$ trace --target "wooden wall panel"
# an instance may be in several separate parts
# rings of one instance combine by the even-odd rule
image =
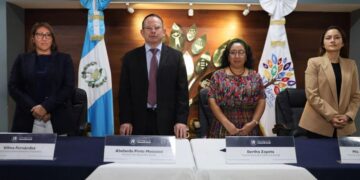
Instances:
[[[208,42],[204,52],[209,51],[212,55],[216,48],[228,39],[235,37],[240,37],[247,41],[251,46],[253,51],[255,61],[254,65],[256,70],[260,60],[269,24],[269,17],[267,13],[260,11],[252,11],[248,16],[244,17],[241,11],[216,11],[196,10],[193,17],[187,17],[187,10],[138,10],[133,14],[129,14],[126,10],[116,9],[105,10],[106,36],[105,38],[112,72],[116,132],[118,132],[118,96],[119,80],[121,65],[121,57],[128,51],[143,44],[143,40],[140,34],[141,22],[144,16],[150,13],[156,13],[163,17],[167,34],[171,32],[171,25],[175,22],[187,31],[192,24],[196,24],[198,28],[198,37],[206,33]],[[307,59],[317,55],[319,46],[319,39],[323,30],[330,25],[337,25],[343,28],[349,34],[350,24],[350,13],[298,12],[295,12],[286,17],[286,28],[289,42],[290,50],[294,63],[298,88],[304,88],[304,72],[306,68]],[[73,58],[76,74],[81,55],[87,20],[87,11],[82,9],[74,10],[30,9],[25,11],[25,30],[27,39],[32,23],[40,21],[45,21],[50,23],[54,27],[56,34],[56,39],[60,50],[70,54]],[[190,91],[191,97],[195,97],[200,87],[194,86]],[[197,111],[195,105],[191,111],[190,119],[197,117]],[[198,78],[200,79],[214,70],[214,67],[209,67],[205,73]],[[189,49],[191,43],[187,42],[186,49]],[[199,56],[195,56],[193,60],[197,60]]]

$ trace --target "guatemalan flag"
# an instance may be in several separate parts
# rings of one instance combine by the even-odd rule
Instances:
[[[272,130],[275,124],[275,98],[279,93],[287,88],[296,88],[295,74],[292,59],[290,53],[286,32],[285,27],[285,16],[291,13],[295,8],[298,0],[288,0],[284,1],[274,0],[260,0],[261,7],[271,15],[270,24],[267,35],[262,56],[259,64],[258,71],[262,78],[263,82],[266,87],[265,91],[266,95],[266,107],[261,119],[260,120],[260,127],[264,136],[274,136]]]
[[[104,15],[102,11],[107,7],[111,0],[80,0],[82,6],[88,9],[88,20],[84,44],[81,58],[79,66],[78,81],[78,87],[86,91],[88,99],[88,120],[91,124],[91,132],[92,136],[101,136],[112,135],[114,131],[113,102],[111,73],[108,58],[104,37],[105,32]]]

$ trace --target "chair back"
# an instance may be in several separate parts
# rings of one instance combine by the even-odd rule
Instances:
[[[76,122],[77,131],[73,134],[76,135],[83,135],[87,133],[85,132],[88,125],[87,120],[87,95],[85,90],[79,88],[75,88],[72,97],[72,114],[73,118]]]
[[[207,136],[208,132],[209,129],[211,124],[214,119],[214,117],[208,103],[208,88],[204,88],[200,90],[199,95],[199,115],[200,127],[198,133],[197,132],[198,137],[203,137]]]
[[[298,125],[304,108],[306,103],[306,97],[304,89],[296,89],[288,88],[278,94],[275,101],[275,107],[276,123],[274,129],[273,127],[273,132],[280,136],[303,136],[306,134],[304,129],[300,128]]]

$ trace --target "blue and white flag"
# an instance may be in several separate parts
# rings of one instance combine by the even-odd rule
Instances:
[[[292,12],[295,8],[298,0],[288,0],[284,1],[274,0],[260,0],[261,7],[271,15],[270,24],[264,47],[263,53],[259,64],[258,71],[262,78],[263,82],[266,87],[265,91],[266,95],[266,107],[261,119],[260,120],[260,127],[264,136],[274,136],[272,130],[275,124],[275,99],[278,93],[287,88],[296,88],[295,74],[292,60],[289,48],[285,27],[285,16]]]
[[[82,54],[79,66],[78,81],[78,87],[86,91],[88,99],[88,120],[91,124],[91,132],[92,136],[101,136],[112,135],[114,132],[113,99],[112,90],[112,83],[111,72],[104,38],[105,30],[103,10],[107,7],[111,0],[80,0],[82,6],[88,9],[88,21]]]

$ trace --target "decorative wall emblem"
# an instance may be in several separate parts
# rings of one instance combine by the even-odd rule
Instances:
[[[190,41],[194,40],[196,38],[197,32],[197,28],[195,24],[193,24],[190,28],[187,33],[187,40]]]
[[[207,38],[206,34],[200,37],[201,38],[196,39],[194,43],[192,44],[191,49],[192,54],[195,55],[199,54],[202,50],[204,50],[205,47],[207,42]]]
[[[184,35],[182,30],[181,30],[180,26],[179,26],[175,23],[173,23],[171,32],[170,37],[170,47],[171,47],[180,51],[182,51],[184,47],[185,35]]]

